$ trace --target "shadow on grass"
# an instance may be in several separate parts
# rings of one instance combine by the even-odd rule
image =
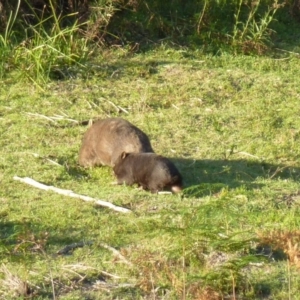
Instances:
[[[236,160],[195,160],[189,159],[171,158],[182,174],[184,181],[184,195],[188,197],[201,197],[219,192],[223,188],[235,189],[241,187],[248,189],[256,189],[264,186],[263,180],[282,179],[289,179],[294,181],[298,181],[300,177],[300,168],[283,165],[271,164],[242,159]]]
[[[32,254],[36,253],[35,245],[37,245],[36,240],[36,236],[33,230],[30,230],[31,224],[25,221],[23,222],[12,222],[2,219],[0,222],[0,260],[6,258],[7,260],[9,255],[11,261],[23,261],[25,252]],[[26,256],[30,262],[31,255]],[[38,236],[41,237],[42,235]]]
[[[300,168],[294,166],[279,164],[272,164],[250,160],[243,159],[231,160],[212,160],[208,159],[204,160],[199,160],[187,159],[173,157],[169,160],[172,160],[178,168],[182,175],[184,184],[184,197],[202,197],[220,192],[223,188],[232,189],[236,189],[242,187],[248,190],[261,188],[265,185],[264,180],[287,179],[294,181],[299,181],[300,177]],[[63,172],[71,176],[76,180],[89,176],[88,170],[81,167],[76,163],[72,164],[67,164],[68,158],[64,158],[64,162],[60,162],[64,165],[69,165]],[[64,180],[64,175],[58,179]],[[100,166],[95,168],[109,168]]]
[[[55,80],[59,81],[68,80],[71,78],[78,78],[87,79],[96,77],[100,79],[105,79],[109,78],[112,82],[125,76],[134,75],[140,78],[146,78],[152,75],[159,73],[159,67],[165,65],[173,64],[175,62],[171,59],[169,60],[165,60],[153,59],[148,61],[142,62],[136,62],[130,61],[131,54],[129,54],[128,57],[113,63],[106,63],[108,62],[99,63],[99,61],[87,63],[84,67],[76,65],[72,67],[65,68],[65,66],[57,66],[50,72],[50,76],[51,80]],[[97,100],[95,100],[95,104],[97,104]]]
[[[100,80],[109,78],[110,81],[115,81],[127,76],[135,76],[138,78],[148,78],[160,72],[160,66],[174,65],[174,59],[159,59],[155,58],[142,61],[132,61],[131,58],[137,52],[134,51],[129,53],[122,58],[112,62],[102,61],[88,61],[80,65],[75,63],[73,66],[59,65],[55,65],[50,71],[49,76],[51,80],[58,81],[63,81],[75,78],[80,78],[86,80],[97,77]],[[299,23],[294,21],[288,26],[279,26],[274,29],[277,31],[276,37],[273,38],[271,47],[267,48],[268,50],[264,52],[264,57],[281,58],[288,58],[291,54],[299,56],[299,45],[300,35],[298,32]],[[184,59],[194,60],[195,64],[199,60],[199,56],[193,53],[193,50],[181,45],[174,46],[171,40],[167,48],[176,50],[180,49],[181,56],[177,57],[176,60],[181,61]],[[146,53],[161,48],[161,42],[156,43],[151,43],[142,51]],[[204,49],[203,53],[217,55],[222,52],[217,48],[213,50]],[[254,54],[257,54],[255,47],[252,50]],[[229,48],[227,48],[228,52],[235,51]],[[96,99],[94,104],[99,105],[96,101],[101,101]]]
[[[1,220],[0,221],[0,239],[1,241],[6,239],[13,235],[16,231],[16,227],[20,224],[14,222],[10,222],[3,219]]]
[[[70,229],[68,228],[61,229],[62,235],[60,236],[48,234],[48,232],[53,232],[52,227],[49,231],[41,230],[40,225],[32,222],[12,222],[4,220],[0,220],[0,258],[7,258],[9,254],[11,260],[16,261],[23,261],[25,256],[27,260],[35,259],[36,256],[43,255],[47,252],[47,245],[56,245],[62,248],[56,253],[47,253],[55,256],[72,254],[75,249],[94,244],[92,242],[88,241],[83,242],[85,234],[76,238],[69,236]]]
[[[85,168],[78,166],[80,165],[76,165],[74,166],[69,166],[65,167],[65,171],[68,175],[76,178],[79,179],[83,177],[87,177],[89,176],[89,172],[88,174],[87,169],[83,169]],[[61,179],[63,180],[63,176]]]

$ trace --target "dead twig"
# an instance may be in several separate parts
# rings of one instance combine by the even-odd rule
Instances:
[[[59,122],[59,120],[63,120],[75,123],[76,124],[80,124],[80,122],[76,120],[69,118],[65,116],[55,114],[55,115],[51,117],[40,114],[27,112],[26,114],[30,116],[42,118],[50,121],[55,123],[58,119]]]
[[[27,282],[22,280],[17,276],[11,273],[8,269],[3,263],[0,269],[0,270],[4,275],[4,279],[1,280],[1,284],[2,286],[7,288],[8,292],[8,294],[13,295],[17,297],[27,297],[34,294],[32,289]]]
[[[128,111],[120,106],[119,106],[115,104],[111,101],[107,100],[108,104],[109,102],[118,112],[120,110],[125,113],[128,114]]]
[[[239,154],[247,156],[258,159],[260,159],[258,156],[250,154],[250,153],[243,151],[236,151],[238,152],[234,152],[234,154]]]
[[[284,170],[288,168],[293,167],[294,163],[293,165],[289,165],[281,167],[280,166],[276,168],[276,169],[272,175],[271,174],[270,179],[273,179],[276,175],[280,173]]]
[[[37,117],[42,118],[55,123],[55,121],[51,118],[44,115],[32,113],[27,113],[27,115],[32,116],[33,116]]]
[[[284,50],[285,49],[275,48],[276,50],[284,52],[295,55],[298,55],[299,57],[300,54],[296,52]],[[289,59],[289,57],[287,58],[283,58],[285,59]]]
[[[65,265],[61,268],[65,270],[83,271],[92,270],[97,270],[98,272],[98,269],[94,267],[89,266],[78,263],[79,264],[73,264]],[[100,270],[100,273],[105,277],[107,277],[117,279],[121,279],[122,277],[112,274],[102,270]]]
[[[101,243],[100,246],[106,249],[111,251],[115,257],[116,257],[122,261],[123,262],[129,265],[132,265],[132,263],[127,260],[119,251],[112,247],[106,244]]]
[[[133,288],[137,285],[128,283],[118,284],[107,283],[104,281],[98,280],[93,284],[92,288],[96,290],[99,289],[103,289],[109,292],[110,291],[113,289],[129,288]]]

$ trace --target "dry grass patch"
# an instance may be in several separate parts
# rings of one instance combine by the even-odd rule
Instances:
[[[300,230],[286,230],[280,229],[282,230],[276,230],[260,232],[258,234],[259,241],[259,245],[264,246],[271,247],[270,251],[275,250],[279,250],[284,252],[287,256],[290,264],[300,268]]]

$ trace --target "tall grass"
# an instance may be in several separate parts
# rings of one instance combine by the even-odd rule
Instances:
[[[189,1],[185,2],[177,0],[172,1],[172,5],[167,1],[151,0],[153,1],[133,1],[124,8],[112,18],[109,29],[119,37],[122,43],[148,40],[163,41],[197,47],[203,47],[207,50],[212,49],[214,51],[225,47],[229,50],[232,49],[247,52],[261,52],[271,40],[272,30],[271,31],[272,23],[275,21],[277,12],[284,9],[286,1],[282,0],[261,0],[257,1],[245,0],[247,1],[235,0],[211,1],[207,0],[199,1]]]
[[[276,18],[277,13],[284,8],[285,0],[266,0],[250,1],[234,0],[212,1],[207,0],[183,2],[178,0],[173,0],[171,7],[168,2],[159,0],[131,1],[127,2],[107,0],[98,0],[90,2],[83,19],[81,12],[63,13],[58,9],[56,1],[50,0],[44,11],[38,13],[35,7],[29,6],[35,22],[26,21],[20,12],[22,5],[21,0],[8,14],[6,26],[0,41],[0,75],[2,79],[10,71],[15,72],[19,78],[27,79],[38,84],[43,84],[50,79],[60,79],[73,77],[87,70],[84,65],[98,47],[103,47],[107,45],[129,45],[128,49],[132,51],[167,42],[173,45],[182,44],[215,52],[225,48],[229,51],[249,53],[264,53],[271,41],[273,32],[272,25]]]
[[[13,27],[16,21],[17,15],[19,11],[20,5],[20,0],[19,0],[17,4],[16,9],[14,12],[12,10],[9,14],[9,15],[5,29],[3,35],[0,35],[0,78],[1,78],[8,67],[8,60],[12,53],[12,41],[14,37],[14,34]]]
[[[81,72],[85,71],[85,63],[89,57],[93,54],[95,47],[92,42],[93,36],[85,34],[83,28],[90,26],[88,21],[79,24],[75,17],[75,23],[69,23],[68,27],[62,24],[67,24],[66,20],[76,16],[76,13],[66,15],[58,14],[53,1],[49,1],[51,12],[49,16],[44,17],[44,13],[37,15],[33,7],[31,7],[36,23],[32,24],[28,22],[20,22],[16,24],[17,9],[14,14],[11,11],[6,27],[5,33],[1,39],[0,49],[4,59],[2,60],[1,77],[5,76],[5,67],[15,72],[20,79],[28,79],[38,85],[46,83],[50,79],[62,79],[72,77]],[[17,27],[17,32],[12,29]]]
[[[26,29],[26,33],[30,33],[20,45],[14,48],[14,58],[13,63],[17,68],[19,76],[30,79],[32,81],[37,83],[41,82],[45,83],[50,78],[65,78],[71,76],[72,68],[84,68],[84,62],[91,53],[91,49],[88,49],[86,39],[82,37],[78,38],[78,33],[80,29],[77,23],[69,27],[61,28],[60,25],[61,20],[60,16],[56,16],[53,10],[53,16],[47,19],[41,21],[37,24]],[[44,25],[53,18],[52,26],[48,29]]]
[[[242,10],[244,5],[245,5],[244,1],[240,0],[235,11],[234,16],[235,21],[234,22],[233,32],[231,36],[231,41],[233,46],[237,48],[241,48],[244,52],[248,52],[255,49],[259,52],[266,48],[267,44],[270,42],[272,30],[270,28],[270,23],[275,20],[275,15],[279,8],[283,7],[284,3],[280,4],[278,0],[274,0],[270,5],[267,5],[266,9],[259,13],[260,6],[264,3],[261,0],[250,2],[249,9],[247,16],[242,17]]]

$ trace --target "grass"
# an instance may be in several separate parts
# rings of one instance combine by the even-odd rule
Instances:
[[[23,3],[19,0],[15,5],[10,4],[4,5],[2,13],[2,36],[0,36],[0,79],[6,79],[13,75],[21,81],[28,81],[40,88],[52,80],[63,80],[88,73],[87,67],[92,58],[97,59],[98,64],[102,59],[98,49],[105,46],[119,47],[126,52],[132,52],[147,51],[160,44],[166,42],[173,46],[185,45],[194,49],[200,49],[208,53],[219,53],[226,52],[235,53],[268,55],[270,48],[275,47],[288,41],[288,45],[284,45],[285,51],[292,51],[299,46],[293,41],[298,40],[297,32],[298,26],[296,19],[297,13],[297,6],[282,0],[234,1],[230,0],[213,2],[206,0],[201,3],[194,1],[184,5],[181,1],[173,1],[171,9],[169,4],[158,1],[143,2],[134,1],[123,3],[108,0],[77,2],[61,5],[55,1],[50,1],[43,3]],[[147,71],[143,69],[144,75],[148,72],[155,72],[155,68],[150,65]]]
[[[263,57],[223,55],[211,56],[182,49],[176,50],[162,47],[144,54],[131,55],[122,49],[102,53],[101,58],[91,62],[85,72],[62,81],[51,81],[41,89],[9,77],[0,87],[0,217],[0,256],[2,260],[0,294],[7,299],[23,298],[26,293],[38,299],[297,299],[300,286],[299,267],[299,157],[300,121],[298,107],[300,73],[297,55],[275,59]],[[64,120],[51,121],[31,114],[49,116],[61,115],[80,121],[95,117],[121,116],[134,123],[148,134],[156,151],[172,159],[181,171],[185,181],[185,188],[182,195],[155,195],[129,187],[111,185],[114,179],[110,168],[81,169],[77,163],[80,140],[86,128]],[[27,176],[44,183],[112,202],[131,209],[133,213],[129,215],[115,212],[75,199],[37,189],[13,180],[14,175]],[[65,246],[82,242],[87,243],[65,255],[56,255]]]

